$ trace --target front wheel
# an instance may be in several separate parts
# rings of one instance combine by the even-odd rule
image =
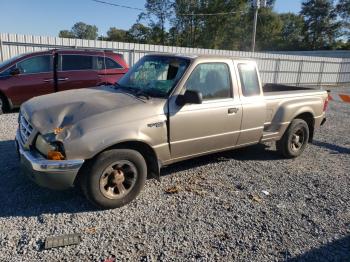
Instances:
[[[5,111],[5,107],[6,105],[5,100],[0,94],[0,115],[4,113]]]
[[[82,184],[83,190],[87,198],[94,204],[102,208],[117,208],[125,205],[135,199],[142,189],[145,183],[147,176],[147,166],[145,160],[141,154],[135,150],[123,149],[112,149],[104,152],[97,156],[95,160],[91,164],[90,170],[85,174],[83,174]]]
[[[300,155],[304,150],[308,142],[309,138],[309,128],[307,124],[304,120],[300,119],[294,119],[280,140],[276,142],[276,148],[284,157],[289,158],[294,158]]]

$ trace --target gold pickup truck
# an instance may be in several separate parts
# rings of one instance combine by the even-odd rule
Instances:
[[[88,199],[99,207],[108,208],[121,207],[134,199],[141,191],[148,177],[159,177],[161,168],[169,164],[203,155],[269,141],[276,141],[277,149],[284,157],[291,158],[299,156],[313,137],[315,129],[325,122],[325,112],[328,101],[327,91],[270,84],[262,87],[257,66],[254,61],[228,57],[213,56],[147,55],[141,59],[127,74],[114,85],[97,88],[74,90],[33,98],[21,106],[16,142],[21,162],[26,174],[39,185],[54,189],[64,189],[76,185],[80,185]]]

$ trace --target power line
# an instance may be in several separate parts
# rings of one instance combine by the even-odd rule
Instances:
[[[210,13],[189,13],[177,14],[180,16],[216,16],[233,14],[238,13],[246,13],[243,11],[230,11],[232,12],[228,12]],[[91,0],[94,2],[100,3],[102,4],[109,5],[117,7],[125,8],[135,10],[141,11],[145,11],[145,10],[140,8],[123,5],[118,4],[104,1],[100,0]]]
[[[91,0],[94,2],[100,3],[102,4],[114,6],[128,9],[141,11],[145,11],[145,10],[140,8],[134,7],[123,5],[118,4],[114,3],[107,2],[99,0]]]
[[[243,11],[230,11],[232,12],[228,12],[212,13],[194,13],[190,14],[192,13],[186,14],[177,14],[180,16],[211,16],[222,15],[226,15],[238,13],[246,13]]]

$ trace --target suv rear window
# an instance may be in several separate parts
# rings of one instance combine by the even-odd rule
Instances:
[[[114,59],[108,58],[106,56],[105,61],[106,69],[121,69],[123,68],[120,64],[113,60]]]
[[[92,70],[93,68],[93,56],[77,55],[62,55],[62,71],[79,70]]]

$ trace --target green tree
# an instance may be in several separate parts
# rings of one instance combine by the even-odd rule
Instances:
[[[129,28],[128,34],[132,41],[144,44],[149,43],[151,35],[151,28],[147,27],[140,23],[134,23],[130,29]]]
[[[61,30],[59,33],[59,37],[64,38],[75,38],[75,36],[71,31],[67,30]]]
[[[128,42],[130,39],[128,35],[128,31],[123,30],[115,27],[111,27],[107,32],[107,36],[106,40],[109,41],[115,41],[124,42]]]
[[[166,38],[166,24],[170,19],[172,15],[173,11],[173,2],[169,0],[146,0],[145,9],[147,10],[139,15],[138,22],[145,19],[154,31],[153,34],[159,34],[159,28],[160,30],[160,36],[159,43],[165,44]]]
[[[256,50],[264,50],[262,51],[271,50],[277,50],[278,48],[277,43],[280,42],[280,38],[283,25],[282,21],[280,17],[277,13],[273,12],[271,8],[261,8],[259,11],[257,31],[256,40]]]
[[[307,48],[312,50],[325,49],[330,49],[334,48],[337,39],[340,35],[341,23],[337,21],[337,17],[332,0],[309,0],[302,2],[302,9],[300,13],[304,19],[304,25],[303,32],[304,40],[307,45]]]
[[[302,36],[303,31],[304,21],[302,17],[302,16],[294,14],[295,13],[284,13],[286,14],[281,14],[279,15],[282,23],[282,27],[280,39],[280,44],[279,42],[278,49],[281,50],[299,50],[303,49],[303,34]]]
[[[342,18],[347,20],[347,22],[350,18],[350,0],[339,0],[337,5],[336,8],[336,9],[338,13],[341,17]]]
[[[85,23],[81,22],[77,22],[79,23],[75,23],[70,31],[66,30],[63,30],[59,32],[59,36],[61,37],[74,38],[84,39],[93,40],[97,39],[98,35],[98,28],[94,25],[89,25]]]
[[[85,23],[81,22],[77,22],[79,23],[74,24],[71,31],[76,37],[76,38],[93,40],[97,39],[98,33],[98,28],[94,25],[89,25]]]
[[[347,38],[347,43],[345,43],[341,45],[341,49],[347,49],[350,45],[350,0],[339,0],[339,1],[336,7],[336,10],[340,17],[341,17],[342,21],[341,20],[342,26],[342,31],[343,35]]]

